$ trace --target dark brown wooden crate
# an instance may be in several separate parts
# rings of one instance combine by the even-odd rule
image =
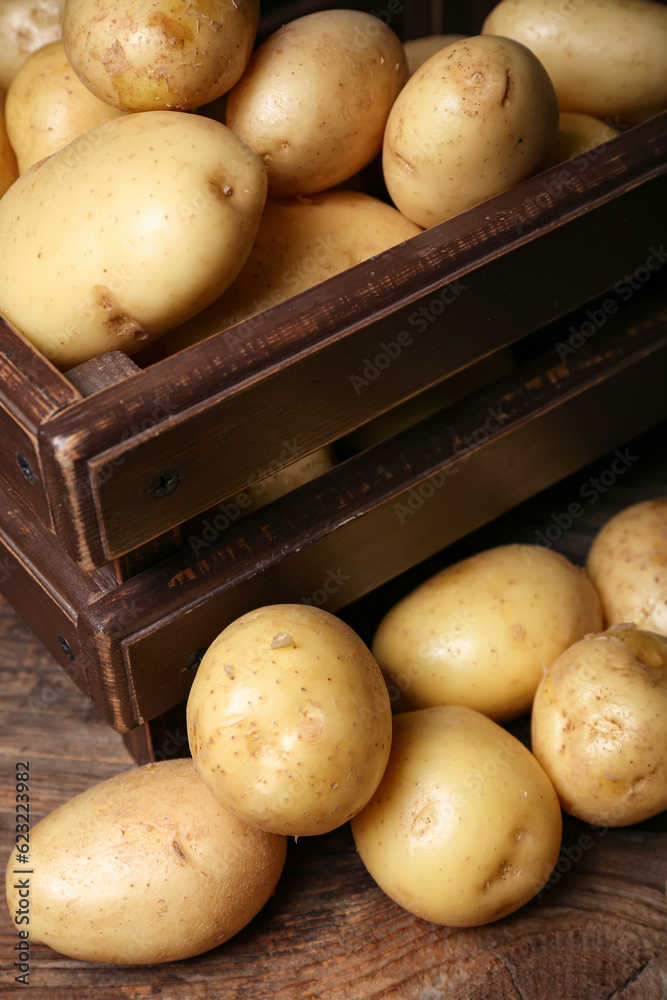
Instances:
[[[617,137],[580,173],[555,168],[292,299],[88,397],[78,399],[65,379],[48,367],[58,405],[46,415],[18,385],[0,386],[0,402],[35,429],[49,510],[39,507],[46,528],[52,520],[65,549],[85,568],[93,569],[132,550],[248,484],[248,476],[280,455],[284,441],[296,438],[302,454],[329,442],[378,413],[570,311],[644,266],[665,232],[657,206],[667,198],[667,117],[666,113]],[[400,335],[405,342],[399,361],[367,384],[356,382],[372,360]],[[22,337],[3,326],[0,347],[3,352],[26,350]],[[158,500],[153,494],[156,483],[175,472],[178,488]],[[12,483],[28,504],[30,483]],[[426,330],[419,330],[419,308],[430,318]],[[6,469],[17,463],[13,452],[3,456]]]
[[[561,347],[542,352],[485,389],[375,447],[344,461],[323,476],[251,515],[224,525],[211,537],[191,524],[175,551],[164,550],[160,561],[128,576],[127,572],[86,574],[54,539],[7,532],[15,563],[39,562],[39,573],[7,581],[4,590],[9,599],[36,610],[27,620],[50,649],[58,649],[53,615],[39,615],[46,598],[58,608],[67,607],[76,634],[70,643],[98,712],[121,733],[173,711],[187,696],[198,654],[236,616],[264,603],[308,601],[336,611],[667,416],[667,296],[659,285],[612,316],[591,344],[560,360],[569,329],[578,329],[586,310],[548,332]],[[9,525],[22,516],[16,498]],[[49,579],[48,588],[38,587],[34,579]]]

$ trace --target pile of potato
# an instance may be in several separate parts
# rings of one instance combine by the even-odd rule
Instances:
[[[526,903],[544,888],[560,855],[562,810],[594,824],[616,826],[640,822],[667,807],[667,498],[635,505],[612,518],[593,541],[586,573],[554,551],[533,545],[510,544],[479,553],[435,575],[389,610],[377,629],[371,651],[343,620],[308,605],[272,605],[249,612],[227,626],[204,654],[186,705],[191,759],[139,767],[92,788],[55,810],[30,831],[31,937],[75,958],[130,964],[177,960],[217,946],[246,925],[265,903],[280,880],[288,837],[320,835],[349,822],[359,855],[375,881],[395,902],[423,919],[450,926],[475,926],[500,919]],[[499,724],[532,708],[532,752]],[[18,908],[16,879],[6,878],[9,911]],[[392,716],[391,703],[400,690],[402,703]]]
[[[297,18],[255,47],[260,0],[216,0],[178,5],[162,0],[141,0],[130,8],[115,0],[6,0],[0,8],[0,88],[8,91],[0,123],[0,313],[62,370],[114,348],[133,355],[173,330],[161,353],[171,353],[282,300],[507,189],[551,163],[578,154],[616,134],[616,125],[638,122],[667,106],[667,8],[650,0],[573,0],[564,14],[562,0],[501,0],[476,37],[444,36],[405,44],[382,19],[360,11],[332,9]],[[368,165],[378,163],[392,206],[369,193]]]

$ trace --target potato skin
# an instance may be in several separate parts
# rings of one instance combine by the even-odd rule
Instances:
[[[620,826],[641,822],[667,808],[667,638],[632,627],[617,627],[600,634],[587,636],[556,659],[538,687],[532,711],[532,750],[553,782],[564,810],[589,824]]]
[[[345,181],[371,161],[381,148],[383,132],[389,111],[408,75],[407,61],[402,44],[392,30],[371,14],[350,10],[328,10],[300,17],[283,26],[254,51],[243,77],[228,95],[226,124],[259,154],[268,168],[270,194],[282,197],[319,192]]]
[[[391,712],[388,694],[376,662],[362,640],[340,619],[311,605],[272,605],[247,613],[225,628],[207,651],[199,667],[187,704],[189,746],[203,781],[218,801],[235,815],[264,830],[298,836],[325,833],[343,824],[365,805],[380,781],[389,753],[391,738]]]
[[[8,134],[6,126],[5,107],[5,95],[0,91],[0,199],[18,177],[19,173],[17,159]]]
[[[180,0],[134,0],[129,6],[122,0],[67,0],[63,18],[63,39],[69,61],[82,82],[100,99],[124,111],[185,110],[213,101],[228,91],[243,73],[253,48],[259,17],[259,0],[198,0],[194,3],[184,3]]]
[[[243,928],[270,897],[283,869],[287,839],[253,829],[222,810],[202,785],[191,759],[151,764],[120,774],[85,791],[47,815],[30,831],[30,942],[46,944],[67,956],[88,961],[136,964],[176,961],[216,947]],[[12,855],[7,866],[7,902],[13,915],[19,899]]]
[[[477,926],[497,920],[521,907],[544,886],[559,855],[562,829],[561,813],[553,786],[534,757],[518,740],[487,718],[469,708],[442,705],[395,716],[391,753],[383,779],[368,805],[350,823],[357,849],[370,874],[395,902],[425,920],[452,926]]]
[[[487,17],[482,28],[483,33],[509,36],[528,46],[542,62],[553,82],[561,110],[583,112],[600,118],[617,117],[624,123],[634,123],[654,115],[667,106],[667,9],[663,4],[646,0],[579,0],[564,7],[563,0],[502,0]]]
[[[563,651],[588,632],[600,630],[602,619],[598,596],[583,572],[559,553],[534,546],[514,544],[483,551],[436,574],[395,605],[381,621],[371,646],[384,675],[401,690],[405,707],[413,709],[442,704],[463,704],[499,721],[516,717],[529,709],[544,669]]]
[[[427,229],[509,188],[534,172],[557,135],[558,109],[554,88],[543,66],[528,48],[510,39],[489,35],[471,37],[447,46],[424,63],[409,80],[394,103],[386,125],[383,148],[383,170],[388,191],[397,208],[416,223]]]
[[[600,596],[606,625],[633,623],[641,629],[667,635],[667,497],[636,503],[618,513],[605,524],[594,539],[587,560],[587,571]]]
[[[185,324],[169,333],[160,344],[168,354],[174,353],[219,331],[284,301],[314,285],[419,233],[421,229],[389,205],[369,195],[350,191],[326,191],[314,195],[280,199],[270,198],[266,202],[255,241],[244,266],[233,283],[216,301]]]
[[[14,78],[7,94],[6,112],[8,133],[17,157],[19,169],[21,173],[34,163],[64,146],[87,130],[123,114],[123,112],[99,100],[81,83],[69,64],[61,41],[54,41],[29,55]]]
[[[67,368],[112,349],[133,353],[212,302],[236,276],[254,241],[266,194],[266,175],[260,160],[224,126],[198,115],[155,111],[122,116],[89,131],[23,173],[0,202],[0,231],[7,235],[0,243],[0,312],[58,367]]]
[[[568,160],[574,160],[578,157],[605,144],[619,133],[611,124],[593,116],[576,112],[560,112],[559,117],[559,127],[557,136],[541,165],[541,169],[545,169]]]
[[[29,54],[44,45],[61,38],[62,32],[61,23],[65,0],[3,0],[0,4],[0,90],[6,91],[19,68]]]

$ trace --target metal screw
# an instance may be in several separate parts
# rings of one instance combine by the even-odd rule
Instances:
[[[200,647],[193,652],[188,659],[186,666],[188,671],[193,671],[197,670],[206,652],[206,648]]]
[[[160,498],[165,497],[173,492],[179,484],[180,478],[178,471],[174,469],[168,469],[153,479],[150,489],[155,498]]]
[[[62,634],[58,634],[57,639],[61,648],[65,654],[71,661],[75,661],[75,656],[69,643],[66,639]]]
[[[29,483],[34,483],[35,479],[35,475],[31,465],[23,455],[19,453],[16,457],[18,465],[22,473]]]

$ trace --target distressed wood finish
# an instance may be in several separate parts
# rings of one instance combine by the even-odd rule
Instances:
[[[280,455],[284,440],[297,435],[304,452],[325,444],[367,419],[591,299],[644,264],[663,232],[655,205],[667,196],[667,113],[622,135],[579,174],[555,168],[298,296],[153,366],[137,375],[53,416],[42,427],[43,460],[48,467],[48,491],[66,499],[55,518],[59,535],[76,559],[89,568],[121,555],[246,485],[249,473]],[[407,334],[416,349],[403,348],[400,359],[359,392],[350,378],[400,334]],[[175,469],[179,487],[156,502],[153,484]],[[413,337],[412,332],[420,306],[428,311],[427,330]],[[435,301],[447,303],[443,317],[429,310]]]
[[[611,317],[592,343],[561,362],[554,347],[545,354],[540,339],[564,343],[570,319],[522,345],[522,351],[538,355],[491,385],[391,439],[337,465],[333,470],[256,513],[207,533],[206,523],[217,524],[214,512],[183,527],[181,547],[171,553],[143,552],[150,565],[121,565],[90,575],[80,569],[56,539],[33,538],[50,590],[45,594],[7,580],[5,591],[12,601],[28,602],[28,620],[53,649],[54,629],[34,598],[70,607],[68,627],[76,629],[75,662],[85,673],[96,709],[120,733],[155,720],[153,728],[127,737],[136,756],[149,756],[154,741],[159,747],[176,725],[169,714],[188,694],[198,653],[233,617],[265,602],[309,601],[335,612],[620,443],[667,417],[667,301],[659,287]],[[16,531],[10,533],[14,563],[35,562],[35,553]],[[87,581],[87,589],[72,590],[72,580]]]
[[[31,947],[31,993],[63,1000],[139,1000],[152,995],[169,1000],[400,1000],[662,1000],[667,973],[667,908],[664,889],[667,866],[667,813],[635,827],[609,831],[568,820],[557,872],[542,895],[515,914],[486,927],[456,930],[423,922],[397,907],[371,882],[353,847],[348,826],[325,836],[290,841],[286,870],[270,903],[246,929],[222,947],[184,962],[148,967],[108,966],[72,961],[42,946]],[[63,682],[60,669],[37,645],[12,611],[0,601],[0,750],[5,778],[0,789],[0,846],[3,858],[9,857],[13,834],[15,801],[12,779],[16,761],[31,760],[31,823],[85,788],[133,765],[123,745],[73,686]],[[534,542],[575,499],[582,504],[582,515],[560,536],[556,548],[582,564],[593,536],[610,515],[635,501],[667,494],[665,424],[628,444],[628,470],[592,502],[582,498],[582,487],[611,467],[608,455],[455,544],[438,558],[441,565],[484,547],[509,541]],[[344,616],[368,637],[390,601],[434,567],[433,560],[347,609]],[[5,906],[0,909],[0,989],[13,987],[13,949],[18,937]],[[519,736],[526,733],[525,718],[512,727]]]

